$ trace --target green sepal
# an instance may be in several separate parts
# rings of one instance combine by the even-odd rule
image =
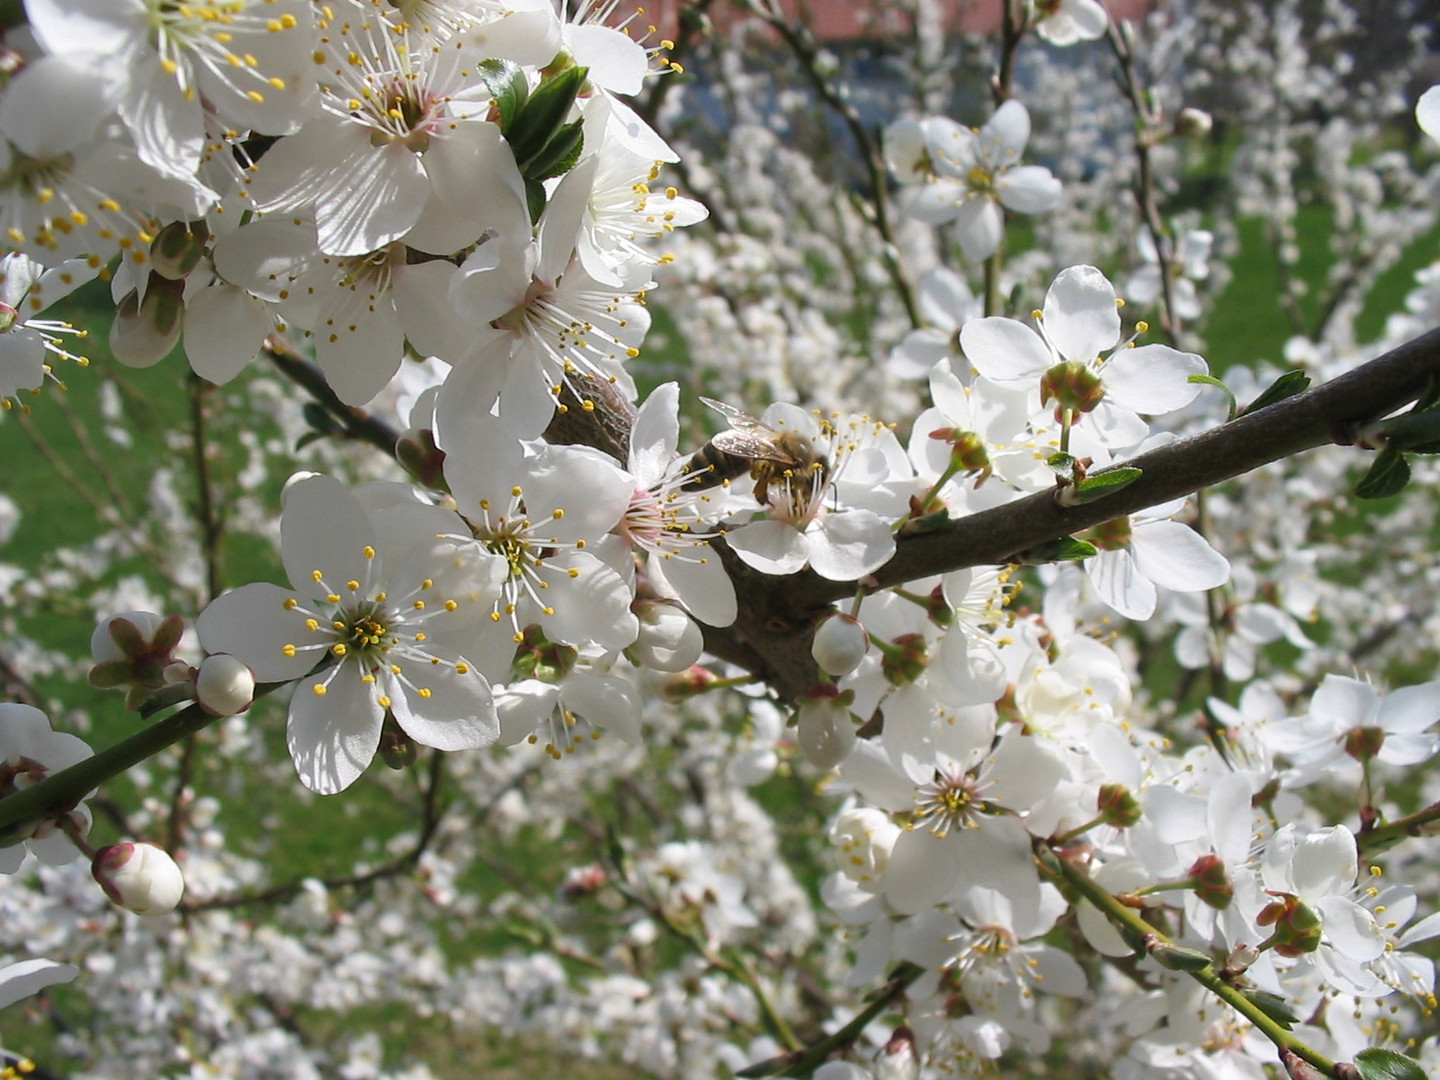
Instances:
[[[528,180],[540,181],[569,172],[578,161],[583,151],[583,120],[578,119],[563,126],[543,149],[530,161],[521,166],[522,175]]]
[[[1425,1080],[1426,1072],[1417,1061],[1396,1051],[1372,1047],[1359,1052],[1354,1059],[1353,1063],[1362,1080]]]
[[[1269,1018],[1286,1030],[1290,1030],[1300,1019],[1283,997],[1266,991],[1252,988],[1242,991],[1243,996]]]
[[[585,85],[588,67],[573,67],[543,82],[532,92],[514,120],[507,138],[523,175],[526,171],[525,164],[537,156],[559,133],[578,95]]]
[[[1404,489],[1410,478],[1410,468],[1402,453],[1393,447],[1387,447],[1378,453],[1366,475],[1355,485],[1354,494],[1361,499],[1379,499],[1397,494]]]
[[[1089,503],[1115,493],[1139,479],[1142,474],[1142,469],[1131,467],[1121,467],[1087,477],[1073,488],[1073,499],[1076,504]]]
[[[1225,394],[1229,401],[1228,419],[1234,419],[1239,410],[1238,402],[1231,391],[1219,378],[1206,374],[1193,374],[1188,377],[1188,382],[1195,384],[1200,384],[1218,388]]]
[[[1309,376],[1297,369],[1283,374],[1237,415],[1243,416],[1276,403],[1305,390],[1310,386],[1311,380]]]
[[[1019,554],[1016,560],[1029,565],[1037,565],[1054,562],[1080,560],[1092,557],[1099,553],[1094,544],[1067,536],[1036,545]]]

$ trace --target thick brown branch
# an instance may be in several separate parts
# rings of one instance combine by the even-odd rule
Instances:
[[[1190,493],[1328,442],[1349,443],[1356,425],[1382,416],[1415,400],[1431,378],[1440,378],[1440,330],[1435,330],[1319,387],[1199,435],[1150,452],[1126,463],[1143,469],[1143,477],[1112,496],[1084,506],[1063,508],[1046,492],[956,520],[933,532],[901,537],[896,556],[873,576],[882,588],[970,566],[1005,563],[1040,544]],[[809,654],[810,629],[828,604],[853,594],[853,583],[829,581],[809,572],[778,578],[759,574],[730,557],[727,561],[740,598],[740,617],[730,629],[706,632],[710,651],[765,678],[783,698],[804,694],[816,678]]]
[[[1143,469],[1142,478],[1104,499],[1079,507],[1061,507],[1049,493],[1042,493],[950,522],[934,531],[901,537],[895,557],[873,576],[876,587],[890,586],[972,566],[1007,563],[1040,544],[1193,492],[1328,442],[1350,443],[1357,425],[1381,417],[1415,400],[1432,378],[1440,378],[1440,330],[1434,330],[1325,384],[1198,435],[1145,454],[1125,464]],[[830,581],[810,572],[781,577],[762,574],[740,563],[721,543],[716,544],[736,586],[740,615],[730,628],[706,628],[706,646],[712,654],[742,667],[766,681],[784,699],[804,694],[817,680],[808,647],[814,622],[830,603],[853,594],[854,583]],[[630,410],[600,398],[592,411],[569,410],[561,441],[590,443],[622,456]]]

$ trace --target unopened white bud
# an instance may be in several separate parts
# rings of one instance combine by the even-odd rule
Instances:
[[[146,842],[127,842],[100,849],[92,861],[92,874],[113,902],[138,915],[159,915],[174,910],[184,893],[184,878],[176,862],[164,849]]]
[[[902,1025],[896,1028],[892,1036],[874,1059],[876,1080],[916,1080],[920,1070],[920,1062],[916,1053],[914,1035],[908,1027]]]
[[[822,671],[835,679],[856,670],[869,647],[868,633],[860,622],[851,616],[839,613],[835,613],[825,619],[818,628],[812,643],[812,656]]]
[[[120,302],[110,328],[109,341],[111,351],[117,360],[129,367],[144,368],[156,364],[172,351],[180,339],[183,321],[183,281],[170,281],[157,275],[151,275],[143,303],[133,291]]]
[[[697,662],[703,650],[703,635],[698,625],[681,609],[673,604],[646,601],[636,604],[635,612],[639,620],[639,634],[629,653],[637,664],[660,671],[671,673],[685,671]]]
[[[249,667],[232,655],[221,653],[206,657],[199,666],[194,679],[196,699],[207,712],[217,716],[232,716],[246,711],[253,702],[255,687],[254,673]]]
[[[131,655],[121,643],[117,633],[122,633],[128,645],[132,639],[127,627],[111,627],[114,620],[123,620],[134,626],[135,636],[146,642],[154,641],[166,617],[156,613],[144,611],[126,611],[105,619],[93,631],[90,646],[92,656],[96,664],[125,659]]]
[[[1183,138],[1192,138],[1196,139],[1208,136],[1213,128],[1213,119],[1209,113],[1198,108],[1186,107],[1177,114],[1173,129],[1176,135]]]
[[[855,741],[855,726],[847,704],[834,697],[802,700],[796,715],[797,741],[807,761],[821,769],[829,769],[838,765],[848,754]]]

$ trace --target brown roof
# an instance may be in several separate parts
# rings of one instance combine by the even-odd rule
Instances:
[[[907,32],[910,18],[900,5],[878,0],[779,0],[780,8],[792,19],[804,17],[817,38],[823,41],[844,41]],[[627,13],[640,9],[631,26],[631,35],[640,39],[649,25],[657,27],[659,37],[674,38],[679,24],[678,13],[681,8],[698,6],[695,0],[621,0],[616,17],[606,21],[613,25]],[[989,32],[999,28],[1003,0],[937,0],[947,15],[947,25],[950,30]],[[717,28],[725,30],[751,17],[732,0],[717,0],[709,4],[707,12]],[[1153,0],[1108,0],[1107,9],[1120,19],[1139,17],[1153,6]]]

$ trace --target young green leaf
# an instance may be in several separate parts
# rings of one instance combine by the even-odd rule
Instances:
[[[1086,478],[1075,485],[1068,497],[1061,500],[1067,505],[1079,505],[1095,501],[1115,493],[1139,479],[1143,470],[1131,467],[1123,467],[1105,471]]]
[[[1092,557],[1099,551],[1093,544],[1067,536],[1037,545],[1017,555],[1015,559],[1023,563],[1033,565],[1062,561],[1081,560]]]
[[[1405,487],[1410,478],[1410,469],[1402,453],[1391,446],[1379,452],[1366,475],[1355,485],[1354,494],[1361,499],[1378,499],[1397,494]]]
[[[1276,403],[1303,391],[1309,387],[1311,381],[1309,376],[1298,370],[1292,370],[1282,375],[1237,415],[1243,416]]]
[[[1188,377],[1189,383],[1201,384],[1215,387],[1219,389],[1225,394],[1229,401],[1228,418],[1233,420],[1238,412],[1238,403],[1233,394],[1225,384],[1216,377],[1206,374],[1193,374]]]
[[[1362,1080],[1425,1080],[1426,1072],[1417,1061],[1396,1051],[1371,1047],[1359,1052],[1356,1056],[1353,1063]]]

